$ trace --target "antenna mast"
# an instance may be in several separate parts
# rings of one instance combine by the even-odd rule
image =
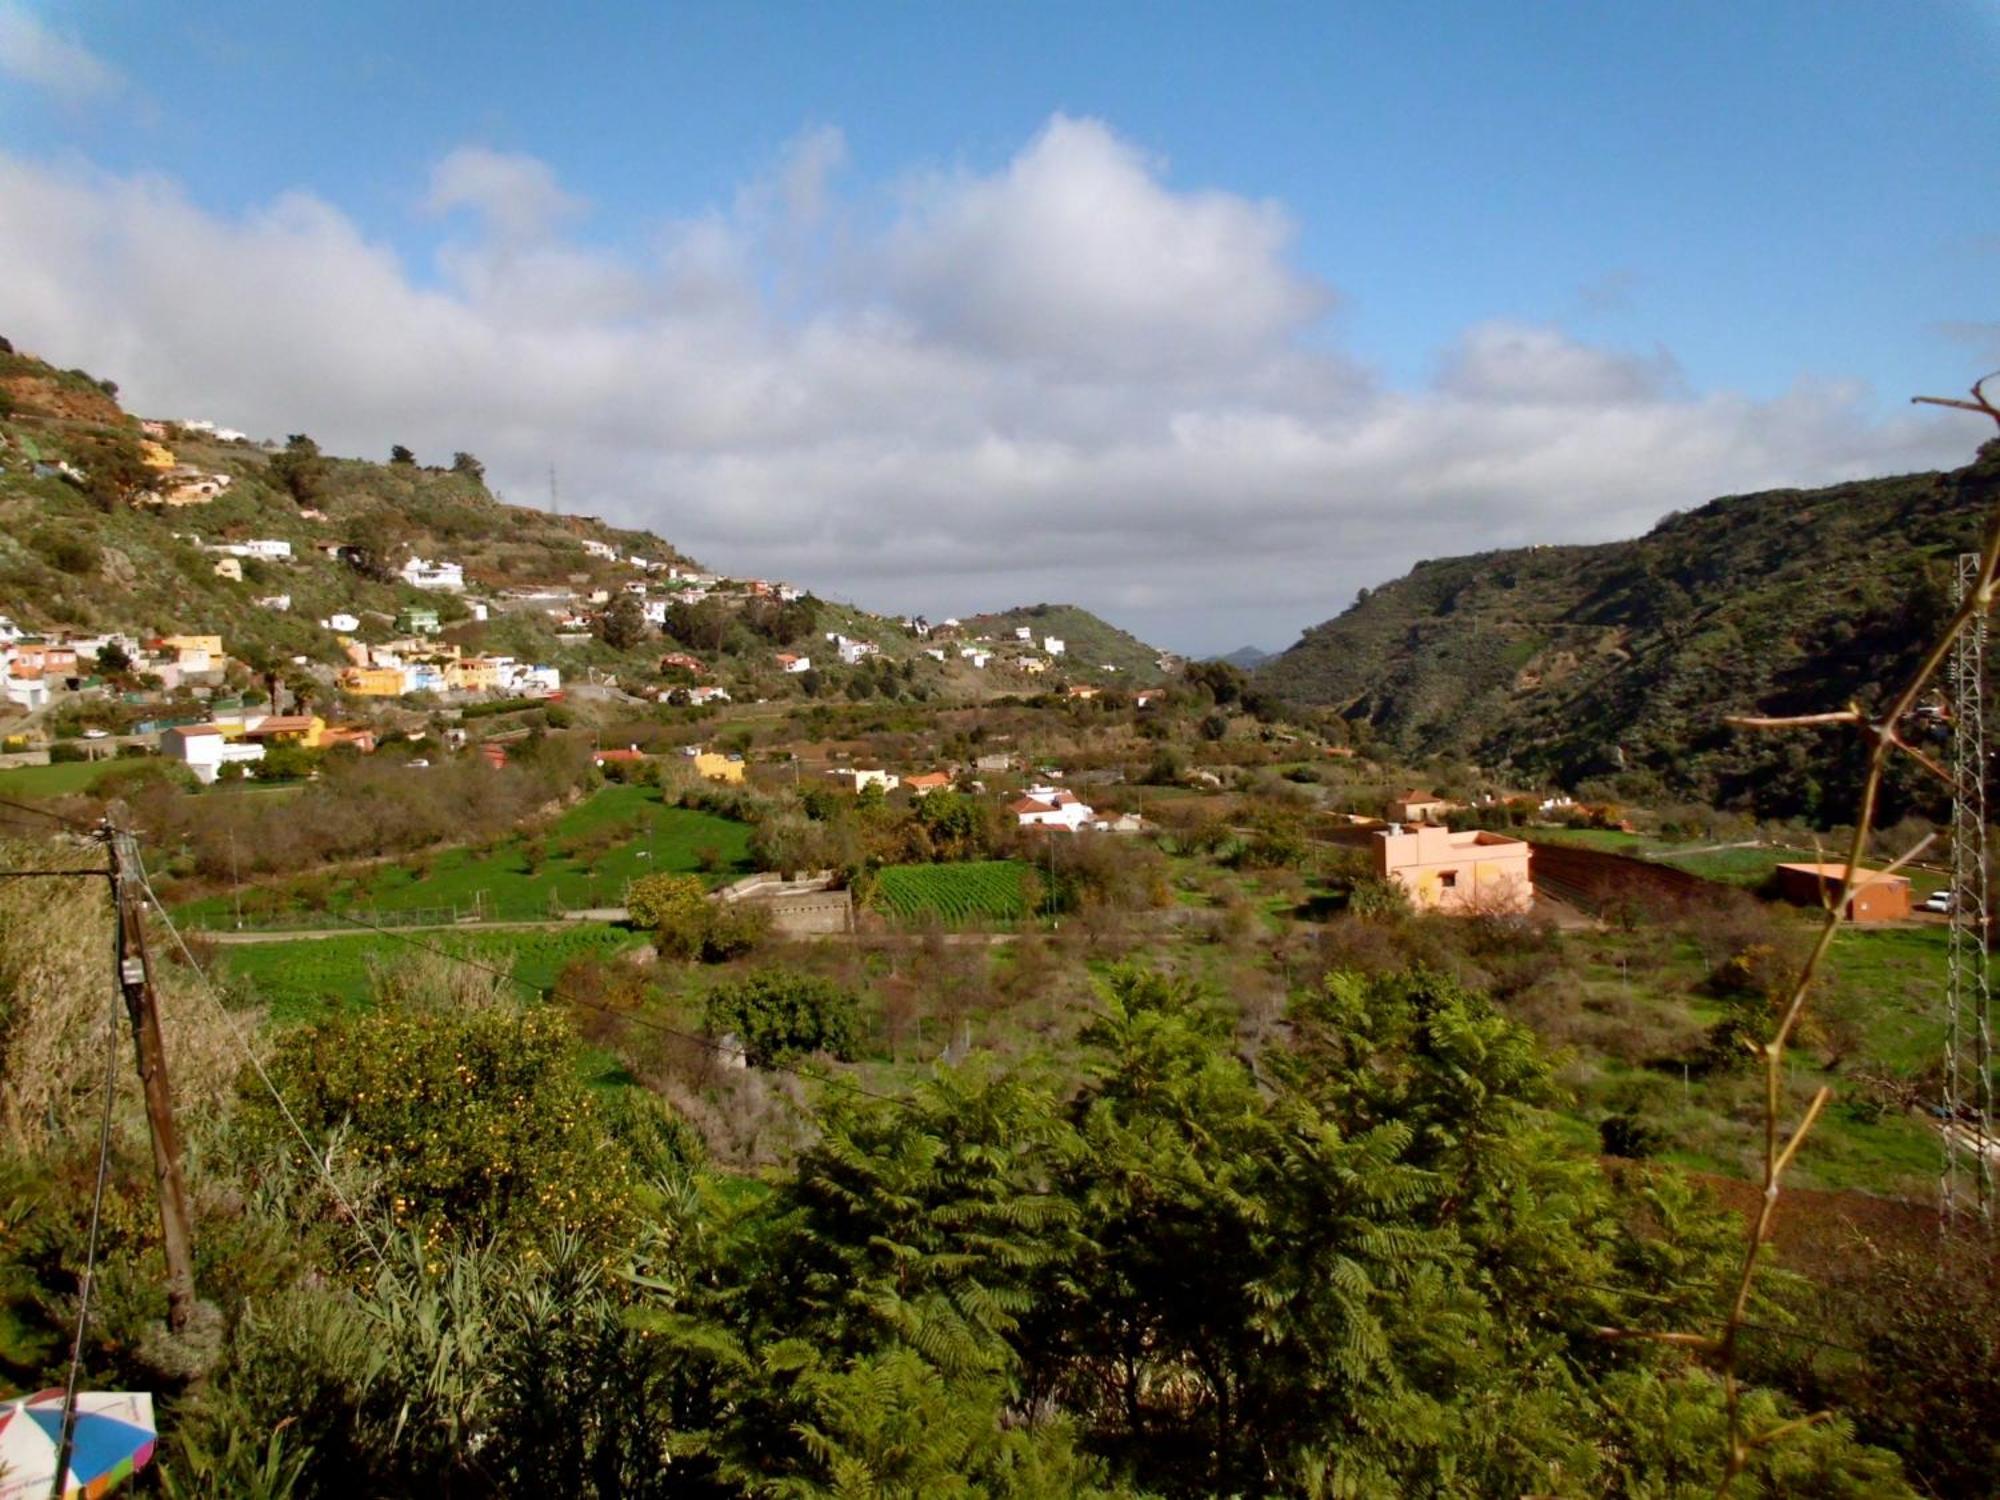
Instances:
[[[1994,1112],[1991,1039],[1991,934],[1989,910],[1984,694],[1985,616],[1982,610],[1969,617],[1956,640],[1946,676],[1953,733],[1952,869],[1942,1127],[1945,1149],[1940,1189],[1943,1214],[1950,1221],[1969,1208],[1990,1224],[1994,1206]],[[1955,598],[1960,606],[1978,585],[1979,555],[1970,552],[1957,558]],[[1961,1183],[1964,1156],[1971,1158],[1971,1185]]]

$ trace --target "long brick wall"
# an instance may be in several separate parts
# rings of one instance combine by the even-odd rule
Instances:
[[[1681,904],[1709,899],[1725,888],[1678,868],[1604,851],[1536,841],[1529,835],[1533,849],[1532,880],[1537,889],[1594,914],[1622,901]]]

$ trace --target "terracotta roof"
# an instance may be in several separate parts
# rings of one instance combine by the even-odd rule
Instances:
[[[288,733],[309,733],[313,722],[311,716],[299,715],[268,716],[261,720],[254,729],[246,732],[253,736]]]
[[[1022,797],[1010,805],[1008,810],[1016,814],[1049,813],[1056,812],[1057,808],[1054,804],[1027,797]]]
[[[1848,868],[1844,863],[1836,862],[1815,863],[1801,862],[1797,863],[1780,863],[1775,867],[1779,870],[1808,875],[1832,883],[1839,883],[1847,878]],[[1860,867],[1855,872],[1855,884],[1859,886],[1887,881],[1908,883],[1906,877]]]

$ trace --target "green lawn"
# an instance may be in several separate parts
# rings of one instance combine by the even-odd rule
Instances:
[[[377,972],[385,966],[423,956],[416,947],[371,932],[351,936],[233,945],[222,948],[220,962],[229,979],[245,988],[250,998],[267,1006],[272,1021],[287,1023],[320,1019],[332,1005],[366,1005],[372,997]],[[505,932],[425,933],[418,938],[426,946],[503,970],[534,988],[549,988],[569,961],[584,957],[606,958],[644,941],[644,936],[606,925],[577,923],[563,928]]]
[[[432,913],[442,922],[479,915],[489,920],[535,920],[560,910],[622,904],[626,883],[655,869],[673,873],[701,873],[705,860],[713,865],[705,877],[711,885],[721,885],[749,871],[749,825],[703,812],[664,805],[657,787],[609,786],[565,814],[545,838],[514,837],[487,851],[461,847],[343,873],[330,879],[293,881],[290,903],[265,897],[262,910],[246,900],[246,918],[267,925],[274,917],[306,926],[313,912]],[[220,926],[233,921],[234,898],[226,893],[188,904],[177,914],[195,925]]]
[[[86,790],[107,772],[117,766],[135,764],[134,760],[106,757],[98,760],[20,767],[0,770],[0,796],[46,797],[72,794]]]

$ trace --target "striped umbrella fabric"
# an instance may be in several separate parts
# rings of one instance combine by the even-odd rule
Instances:
[[[69,1470],[61,1493],[66,1499],[93,1500],[106,1495],[151,1460],[158,1440],[151,1394],[141,1392],[94,1392],[78,1394]],[[0,1500],[49,1500],[54,1482],[65,1392],[54,1389],[0,1404]]]

